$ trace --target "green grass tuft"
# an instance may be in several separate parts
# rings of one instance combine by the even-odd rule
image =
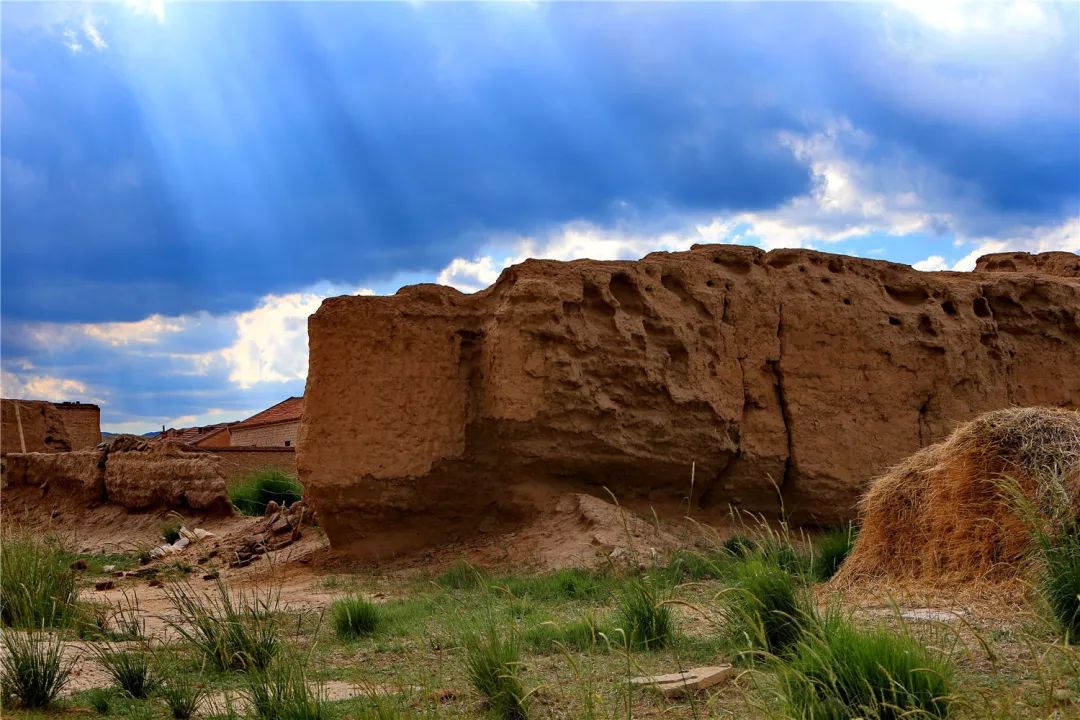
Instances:
[[[949,715],[952,668],[948,662],[930,652],[910,636],[897,634],[886,629],[863,629],[854,627],[845,617],[834,615],[821,622],[799,642],[789,663],[779,667],[781,693],[786,712],[790,717],[835,720],[863,718],[877,720],[895,720],[901,718],[945,718]]]
[[[195,716],[206,694],[205,686],[198,676],[193,676],[178,668],[172,667],[162,680],[157,693],[165,702],[171,717],[175,720],[189,720]]]
[[[147,651],[118,650],[106,645],[95,647],[94,652],[98,661],[109,674],[116,688],[128,697],[136,699],[145,699],[159,686],[159,679],[155,670],[153,655]]]
[[[646,579],[634,579],[626,584],[619,598],[617,626],[623,630],[628,647],[636,649],[658,649],[669,645],[674,638],[675,630],[673,613],[670,606],[666,604],[666,592]]]
[[[260,468],[252,471],[237,483],[229,488],[230,501],[242,514],[250,516],[260,516],[264,514],[268,503],[272,500],[277,502],[281,507],[286,507],[300,500],[304,489],[296,477],[276,468]]]
[[[824,582],[828,580],[837,572],[844,561],[853,548],[857,537],[857,529],[853,523],[848,526],[831,530],[823,534],[813,544],[812,575],[816,580]]]
[[[24,629],[59,628],[68,626],[77,613],[76,572],[71,568],[72,556],[56,539],[39,539],[24,533],[4,533],[0,538],[0,618],[5,626]]]
[[[466,669],[470,682],[485,699],[492,714],[501,720],[525,720],[528,716],[529,695],[525,691],[521,678],[522,667],[518,641],[512,630],[505,635],[501,634],[495,624],[491,622],[485,631],[471,633],[465,636],[463,643],[466,655]]]
[[[248,673],[245,679],[244,691],[250,703],[254,717],[260,720],[322,720],[327,717],[326,703],[318,688],[309,682],[307,669],[301,657],[281,657],[269,667]]]
[[[166,543],[171,544],[180,539],[180,524],[173,522],[163,523],[160,529],[161,536]]]
[[[1061,634],[1068,644],[1080,645],[1080,524],[1073,522],[1054,535],[1040,534],[1037,537],[1042,563],[1039,575],[1038,587],[1051,612]]]
[[[443,588],[458,590],[472,589],[482,586],[487,580],[487,573],[463,560],[452,565],[434,579],[435,583]]]
[[[565,648],[581,651],[587,651],[595,649],[603,649],[606,645],[605,638],[614,637],[611,629],[593,617],[587,616],[580,619],[565,623],[546,622],[528,627],[522,634],[522,641],[532,650],[538,652],[549,652]]]
[[[724,621],[728,641],[735,650],[751,656],[762,653],[776,655],[789,651],[799,639],[809,620],[808,602],[804,599],[799,580],[780,565],[759,557],[748,557],[739,562],[734,569],[734,585],[720,596],[722,617]]]
[[[52,703],[69,678],[74,660],[64,661],[62,655],[62,642],[59,636],[42,631],[8,632],[4,634],[5,653],[0,654],[0,690],[5,701],[12,700],[19,706],[25,708],[46,708]]]
[[[507,591],[516,598],[529,599],[540,601],[587,601],[592,602],[605,600],[610,597],[617,581],[609,572],[575,568],[566,568],[539,576],[502,578],[493,582],[494,585]]]
[[[335,601],[331,606],[330,610],[332,622],[336,634],[340,639],[347,640],[372,635],[379,625],[379,608],[371,602],[358,596],[353,596]]]

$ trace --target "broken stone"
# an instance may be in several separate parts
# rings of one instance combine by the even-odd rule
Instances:
[[[161,581],[156,579],[152,579],[147,583],[149,588],[150,587],[159,587],[163,586]]]
[[[203,540],[207,538],[211,538],[216,537],[214,534],[201,528],[196,528],[194,531],[195,540],[199,541]]]
[[[726,664],[721,666],[702,667],[665,675],[640,677],[632,678],[629,682],[634,685],[657,690],[666,698],[679,697],[697,692],[727,681],[734,677],[735,671],[732,665]]]
[[[191,541],[186,537],[181,537],[173,543],[171,547],[176,551],[181,551],[186,548]]]
[[[95,584],[95,591],[105,591],[110,590],[115,588],[115,583],[111,580],[103,580],[105,581],[100,581]]]
[[[115,565],[106,565],[102,567],[102,572],[106,574],[111,573],[115,571],[116,567]]]
[[[221,574],[216,571],[209,573],[205,574],[202,579],[205,581],[210,581],[218,579]]]
[[[79,559],[71,564],[71,569],[78,571],[83,571],[87,569],[87,563],[84,559]]]
[[[112,576],[116,578],[122,578],[126,575],[124,571],[114,571],[113,573],[112,571]]]
[[[269,517],[276,513],[280,510],[280,506],[275,500],[270,500],[267,504],[265,509],[264,516]]]

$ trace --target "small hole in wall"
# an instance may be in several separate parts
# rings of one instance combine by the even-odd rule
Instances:
[[[844,298],[843,300],[843,304],[846,305],[850,306],[852,303],[850,298]]]
[[[947,314],[951,316],[957,315],[957,309],[955,305],[952,301],[944,301],[941,305],[942,310]]]
[[[284,442],[284,446],[286,447],[290,447],[291,445],[291,440],[285,440]]]
[[[890,315],[889,320],[889,324],[893,326],[898,326],[902,325],[902,321],[898,318]]]

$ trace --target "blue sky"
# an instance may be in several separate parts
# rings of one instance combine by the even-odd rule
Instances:
[[[911,2],[868,4],[711,4],[169,3],[135,0],[109,4],[15,3],[2,6],[0,361],[4,396],[98,401],[106,429],[132,431],[241,418],[304,388],[307,317],[327,294],[392,292],[405,283],[436,280],[471,291],[492,282],[502,267],[526,257],[633,258],[698,242],[739,242],[770,248],[799,246],[906,262],[924,270],[968,269],[980,253],[1005,249],[1080,251],[1080,11],[1076,4]]]

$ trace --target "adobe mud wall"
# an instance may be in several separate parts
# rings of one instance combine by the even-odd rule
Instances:
[[[100,408],[96,405],[90,404],[65,402],[63,403],[55,403],[54,407],[60,412],[69,435],[72,450],[92,449],[102,442],[100,427]]]
[[[72,442],[64,417],[52,402],[41,401],[2,399],[0,403],[0,452],[64,452],[72,449]]]
[[[231,445],[235,447],[249,446],[268,447],[295,447],[300,424],[299,420],[269,424],[246,428],[235,428],[231,430]]]
[[[221,462],[221,469],[229,486],[245,477],[250,471],[266,468],[274,468],[292,475],[296,475],[296,456],[294,448],[230,447],[210,447],[200,446],[219,458]]]
[[[980,259],[981,272],[921,273],[903,265],[800,250],[763,251],[741,246],[695,246],[689,253],[654,253],[639,261],[528,261],[505,270],[493,287],[469,296],[434,284],[406,287],[393,296],[328,298],[309,320],[310,364],[297,459],[300,476],[333,544],[366,556],[401,551],[474,531],[482,515],[517,518],[571,487],[672,508],[689,499],[694,516],[725,513],[729,505],[753,511],[778,512],[778,490],[788,513],[798,522],[828,524],[849,518],[867,480],[980,412],[1016,404],[1077,408],[1080,397],[1080,275],[1071,253]]]

